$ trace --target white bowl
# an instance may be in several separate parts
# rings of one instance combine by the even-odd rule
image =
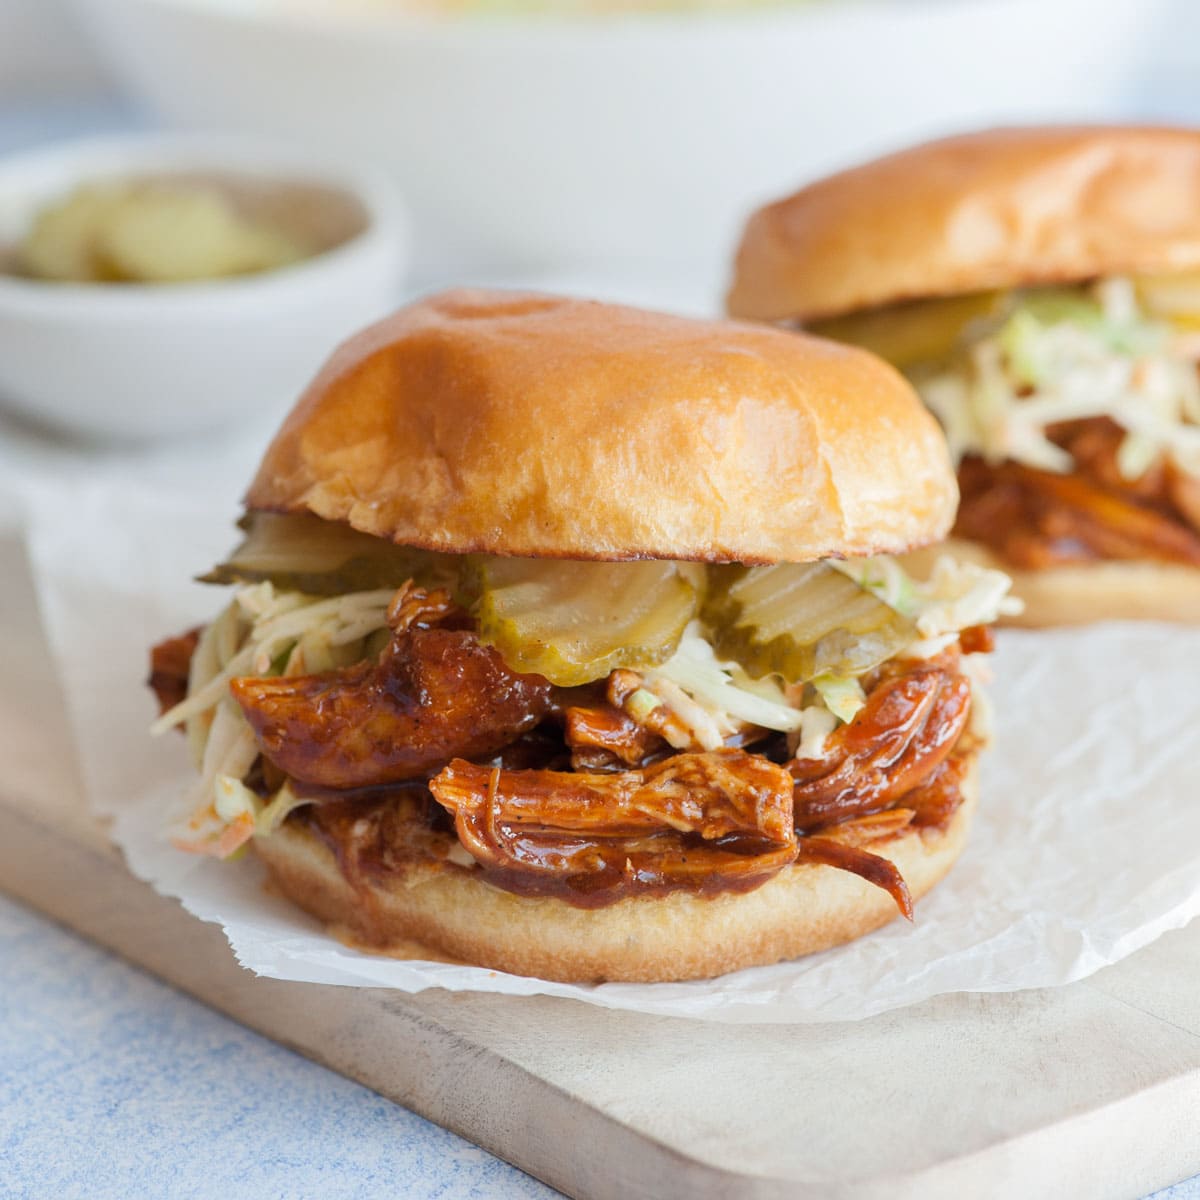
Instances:
[[[1112,115],[1130,104],[1172,0],[831,0],[725,12],[644,14],[621,18],[522,16],[433,20],[401,15],[402,4],[300,0],[76,0],[121,77],[168,122],[188,127],[221,126],[304,139],[317,147],[351,147],[401,178],[419,236],[415,267],[422,272],[525,269],[594,264],[672,264],[722,268],[746,211],[812,175],[915,138],[987,123]]]
[[[51,283],[0,273],[0,404],[50,426],[93,437],[140,440],[216,429],[247,416],[284,411],[337,341],[396,306],[407,248],[406,221],[390,182],[356,170],[314,165],[307,155],[238,138],[133,136],[73,142],[0,160],[0,248],[18,241],[41,205],[67,194],[79,183],[101,179],[193,173],[269,185],[297,185],[326,217],[344,222],[351,235],[332,248],[292,266],[252,276],[192,283],[144,285]]]

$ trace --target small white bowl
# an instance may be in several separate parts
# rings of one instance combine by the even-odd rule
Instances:
[[[262,187],[295,188],[315,219],[344,226],[343,240],[313,257],[281,269],[244,277],[179,284],[78,284],[43,282],[0,272],[0,405],[47,425],[91,437],[141,440],[213,430],[253,414],[261,416],[287,408],[330,350],[347,334],[388,312],[398,301],[408,246],[406,217],[391,184],[369,172],[314,163],[299,152],[237,138],[137,135],[68,143],[0,160],[0,248],[13,246],[25,233],[38,209],[84,183],[109,179],[201,175]]]

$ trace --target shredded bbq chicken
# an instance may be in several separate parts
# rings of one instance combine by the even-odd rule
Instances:
[[[1200,477],[1184,471],[1173,464],[1169,464],[1166,471],[1165,484],[1167,494],[1177,510],[1194,530],[1200,533]]]
[[[344,789],[393,783],[425,776],[457,756],[476,758],[492,755],[535,726],[551,708],[551,686],[543,677],[512,673],[495,650],[480,643],[473,631],[414,627],[397,633],[379,660],[311,676],[235,679],[230,688],[250,724],[263,756],[296,781],[323,788]]]
[[[822,837],[805,837],[799,843],[798,861],[816,863],[853,873],[888,892],[903,915],[909,920],[913,920],[913,907],[910,892],[899,870],[892,861],[845,842]]]
[[[182,635],[167,639],[153,647],[151,654],[151,672],[147,682],[155,694],[161,712],[165,712],[184,700],[187,696],[190,665],[201,631],[199,627]]]
[[[735,750],[675,755],[641,771],[600,774],[535,770],[517,771],[483,767],[456,758],[429,783],[435,798],[454,815],[460,839],[478,860],[503,865],[521,861],[521,839],[540,836],[606,838],[644,837],[664,830],[697,835],[709,841],[737,833],[780,845],[793,845],[792,780],[785,770],[763,758]],[[529,863],[537,869],[548,869],[541,854]]]
[[[882,677],[869,694],[867,703],[851,723],[840,727],[828,738],[826,753],[819,759],[794,759],[787,765],[795,780],[795,823],[802,833],[887,809],[931,776],[948,756],[966,726],[970,704],[970,682],[950,664],[913,663],[907,673]]]
[[[797,859],[797,842],[791,811],[792,781],[786,771],[762,757],[731,749],[676,755],[643,770],[606,774],[500,770],[456,760],[429,783],[434,796],[454,816],[458,839],[493,878],[535,895],[561,891],[564,879],[573,883],[577,895],[597,895],[632,884],[661,891],[682,885],[712,891],[760,881]]]
[[[1076,470],[1064,475],[1009,461],[991,465],[978,458],[966,458],[958,471],[962,497],[955,533],[988,545],[1016,566],[1036,569],[1070,562],[1145,559],[1200,565],[1200,482],[1161,458],[1135,479],[1125,479],[1118,466],[1118,451],[1126,434],[1108,418],[1095,418],[1058,427],[1053,439],[1073,456]]]
[[[572,707],[565,709],[564,739],[572,751],[571,764],[576,771],[608,770],[639,766],[668,747],[663,740],[644,725],[639,724],[620,709],[606,703]]]

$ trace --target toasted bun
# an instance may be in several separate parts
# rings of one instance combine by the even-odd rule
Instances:
[[[754,213],[744,231],[727,306],[732,314],[762,320],[811,320],[910,299],[1126,273],[1163,273],[1200,268],[1200,130],[1126,127],[1000,128],[921,145],[828,177]]]
[[[629,898],[599,909],[580,909],[558,899],[520,897],[485,884],[470,870],[415,867],[392,887],[369,886],[364,895],[350,886],[329,849],[302,826],[287,824],[271,837],[253,843],[280,892],[348,939],[407,957],[447,958],[506,972],[568,982],[633,981],[653,982],[707,977],[805,955],[857,938],[898,916],[890,895],[852,874],[821,865],[804,864],[785,869],[755,891],[706,898],[683,892],[649,898]],[[910,831],[868,847],[897,864],[916,900],[943,878],[963,849],[975,803],[974,763],[962,783],[967,798],[944,830]]]
[[[591,559],[654,558],[758,562],[895,552],[943,537],[952,520],[958,494],[953,470],[937,425],[899,374],[864,352],[755,326],[691,320],[592,302],[530,294],[463,290],[438,295],[399,311],[340,347],[301,399],[272,444],[246,498],[250,509],[311,513],[399,543],[445,551]]]
[[[1004,570],[1013,580],[1012,592],[1025,602],[1025,612],[1019,617],[1001,619],[1004,624],[1034,627],[1083,624],[1103,620],[1154,620],[1200,625],[1200,569],[1184,565],[1142,561],[1107,561],[1034,570],[1016,569],[978,543],[953,538],[941,546],[920,550],[904,557],[903,564],[919,575],[928,570],[938,555],[946,553],[958,559]]]

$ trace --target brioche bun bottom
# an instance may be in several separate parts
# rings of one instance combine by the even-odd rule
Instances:
[[[952,538],[946,542],[901,555],[900,562],[918,578],[928,573],[936,559],[945,553],[957,559],[1005,571],[1013,580],[1013,593],[1026,603],[1021,616],[1001,618],[1001,624],[1031,627],[1084,624],[1104,620],[1155,620],[1189,624],[1200,624],[1200,569],[1185,565],[1148,561],[1104,561],[1031,570],[1015,569],[980,543]]]
[[[253,844],[280,893],[327,924],[336,935],[365,948],[402,957],[453,960],[511,973],[565,982],[639,981],[656,982],[710,977],[820,951],[867,934],[899,915],[889,894],[852,873],[808,862],[788,867],[753,891],[704,897],[681,891],[658,897],[630,897],[601,908],[583,910],[556,898],[518,896],[486,884],[473,870],[415,864],[404,877],[352,887],[328,847],[304,826],[286,824],[276,833]],[[896,863],[916,901],[944,877],[963,849],[977,799],[976,765],[973,759],[963,781],[964,802],[943,829],[910,830],[866,848]]]

